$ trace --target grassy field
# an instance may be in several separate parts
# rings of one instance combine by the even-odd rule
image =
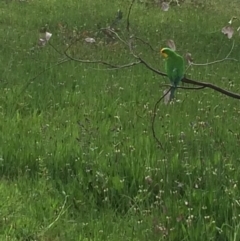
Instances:
[[[181,241],[200,241],[204,240],[231,241],[240,241],[240,130],[239,121],[240,115],[239,100],[228,97],[209,89],[199,90],[177,90],[177,101],[171,105],[159,104],[154,130],[165,148],[159,149],[153,137],[151,127],[153,108],[165,89],[159,85],[169,82],[166,78],[155,74],[142,65],[119,70],[105,70],[106,66],[69,61],[56,67],[56,63],[64,58],[63,52],[76,36],[81,39],[68,52],[77,59],[102,60],[119,65],[136,61],[119,41],[110,39],[99,31],[99,27],[107,27],[114,19],[119,8],[123,11],[123,19],[117,24],[121,37],[126,38],[126,19],[130,0],[109,1],[79,0],[58,1],[54,0],[28,1],[0,1],[1,72],[0,81],[0,175],[0,240],[75,241],[156,241],[160,240]],[[231,40],[222,34],[221,30],[233,16],[239,16],[239,1],[214,0],[210,1],[194,1],[185,1],[180,7],[172,6],[165,12],[158,7],[137,2],[133,6],[130,25],[132,33],[151,43],[156,50],[165,47],[167,39],[173,39],[180,54],[191,53],[196,63],[204,63],[225,57],[235,40],[235,45],[231,57],[240,60],[240,38],[237,32]],[[240,94],[239,62],[226,61],[215,65],[191,67],[186,76],[211,83]],[[138,42],[136,49],[153,67],[163,71],[163,60],[159,53]],[[53,34],[49,44],[44,47],[38,47],[39,31],[44,29]],[[96,44],[85,43],[84,37],[96,38]],[[237,20],[233,26],[239,27]]]

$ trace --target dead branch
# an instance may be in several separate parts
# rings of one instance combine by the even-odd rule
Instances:
[[[205,88],[209,88],[214,90],[220,93],[225,95],[236,99],[240,99],[240,94],[235,93],[224,89],[210,83],[206,82],[202,82],[186,78],[185,76],[184,79],[183,78],[182,82],[195,85],[200,86],[204,86]]]
[[[222,59],[216,60],[211,62],[203,63],[197,63],[191,62],[187,68],[186,71],[186,73],[188,69],[192,66],[206,66],[220,63],[226,61],[235,61],[237,62],[238,60],[234,58],[229,58],[229,57],[233,50],[235,44],[234,40],[231,47],[231,48],[228,54]]]
[[[119,69],[131,67],[140,63],[140,61],[132,62],[127,64],[121,65],[116,65],[109,63],[105,61],[99,60],[93,60],[79,59],[75,58],[68,54],[68,51],[75,42],[79,40],[77,39],[76,39],[65,49],[64,54],[68,59],[74,61],[82,63],[95,64],[100,64],[108,66],[112,69]],[[107,28],[108,31],[112,32],[118,37],[120,41],[122,40],[122,41],[126,46],[127,44],[124,40],[123,41],[118,34],[109,28]],[[106,28],[104,29],[106,30]]]
[[[67,203],[68,196],[66,195],[65,194],[65,199],[63,205],[62,205],[59,213],[53,222],[51,223],[43,230],[42,231],[38,236],[38,237],[42,237],[48,230],[52,228],[52,227],[60,218],[67,210],[70,206],[65,209],[65,207]]]
[[[154,52],[156,52],[156,51],[151,45],[149,42],[147,42],[139,37],[135,36],[131,36],[130,39],[134,39],[133,38],[140,41],[141,42],[146,45]]]
[[[64,53],[69,60],[70,58],[70,60],[82,63],[95,64],[100,64],[105,65],[110,67],[111,68],[105,70],[116,70],[130,67],[134,66],[141,63],[139,62],[141,61],[137,61],[122,65],[116,65],[109,63],[105,61],[99,60],[94,60],[78,59],[71,56],[65,51]]]
[[[102,60],[94,60],[78,59],[73,57],[68,54],[68,49],[79,39],[77,39],[70,44],[64,52],[64,55],[70,60],[82,63],[95,64],[100,64],[105,65],[115,70],[125,68],[131,67],[140,64],[142,64],[147,68],[153,72],[159,75],[163,76],[167,76],[167,74],[160,71],[154,68],[141,57],[135,53],[134,53],[132,45],[132,41],[133,42],[135,38],[141,41],[141,39],[133,36],[130,36],[128,42],[121,38],[118,33],[116,33],[113,29],[109,28],[107,28],[107,30],[114,34],[118,40],[122,42],[126,47],[127,45],[129,49],[131,54],[137,61],[129,63],[122,65],[115,65]],[[208,82],[203,82],[196,80],[190,79],[185,76],[182,81],[184,83],[195,85],[200,87],[198,88],[209,88],[227,96],[237,99],[240,99],[240,94],[235,93],[224,89]],[[232,60],[237,61],[236,59],[230,58],[229,57],[233,50],[234,46],[234,41],[229,52],[225,58],[211,62],[203,64],[196,64],[192,63],[192,65],[197,66],[201,66],[219,63],[228,60]],[[129,22],[129,18],[133,4],[134,4],[135,0],[132,0],[130,7],[129,6],[128,18],[127,23],[128,21],[127,27],[129,28],[130,23]],[[59,51],[54,47],[55,51],[59,53]],[[146,44],[148,43],[144,41],[143,41],[142,42]],[[150,43],[149,46],[151,46]]]
[[[126,28],[129,33],[130,30],[130,16],[133,5],[135,1],[136,0],[132,0],[132,1],[129,7],[127,18],[127,23]]]
[[[185,76],[183,80],[181,81],[184,83],[190,84],[198,86],[201,86],[205,88],[209,88],[214,90],[220,93],[236,99],[240,99],[240,94],[235,93],[224,89],[220,87],[213,84],[207,82],[203,82],[191,79],[190,79]],[[140,60],[140,62],[146,66],[149,69],[155,73],[162,76],[167,76],[167,74],[160,71],[156,69],[151,66],[144,60],[139,56],[136,56],[136,58]]]
[[[188,87],[178,86],[174,88],[178,89],[193,90],[200,90],[206,88],[205,86],[195,87]],[[169,87],[170,89],[171,85],[165,84],[159,85],[162,87]]]
[[[128,46],[128,43],[123,39],[119,36],[119,34],[112,29],[110,28],[103,28],[100,30],[107,30],[115,35],[119,41],[120,40],[124,45]]]
[[[152,126],[151,125],[153,136],[156,141],[161,148],[162,150],[163,148],[162,143],[161,143],[156,134],[155,129],[155,124],[157,108],[159,104],[166,95],[169,95],[167,94],[171,91],[172,87],[172,85],[165,94],[164,92],[164,95],[160,97],[160,99],[155,103],[153,111]]]
[[[228,96],[236,99],[240,99],[240,94],[235,93],[231,92],[213,84],[207,82],[203,82],[195,80],[190,79],[185,76],[183,80],[181,81],[184,83],[186,83],[194,85],[201,86],[205,88],[209,88],[214,90],[218,92]],[[141,64],[145,65],[145,67],[146,67],[155,73],[162,76],[167,76],[167,74],[160,71],[154,68],[149,64],[142,58],[138,55],[134,53],[132,46],[132,40],[131,37],[128,44],[129,48],[129,49],[134,58],[135,58],[140,61]],[[230,51],[224,59],[218,61],[224,62],[222,61],[227,60],[232,51],[234,46],[234,44],[233,44]],[[119,38],[119,36],[115,31],[111,30],[113,34],[115,34],[116,37]],[[118,39],[122,42],[126,45],[126,41],[121,39]]]
[[[140,61],[135,61],[137,62],[132,62],[127,64],[121,65],[115,65],[115,68],[114,66],[113,68],[114,65],[111,65],[107,63],[104,64],[107,65],[111,68],[100,69],[94,68],[92,68],[90,69],[99,70],[97,71],[101,70],[103,71],[116,70],[127,68],[132,67],[136,65],[140,64]],[[99,64],[103,64],[104,63],[98,62]]]
[[[29,80],[27,82],[23,87],[22,89],[17,96],[17,97],[21,96],[23,92],[27,89],[30,84],[41,75],[51,69],[56,66],[58,66],[70,61],[70,59],[69,58],[65,58],[56,63],[54,65],[47,68],[43,70],[35,76]]]
[[[78,59],[71,56],[66,51],[70,48],[71,44],[64,52],[65,56],[69,59],[78,62],[83,63],[96,64],[100,64],[105,65],[115,70],[125,68],[131,67],[140,64],[142,64],[147,68],[153,72],[159,75],[163,76],[167,76],[167,74],[158,70],[154,68],[141,57],[134,53],[132,48],[132,44],[131,43],[132,39],[131,38],[128,45],[130,50],[130,51],[133,56],[137,61],[122,65],[116,65],[100,60],[94,60]],[[237,99],[240,99],[240,94],[235,93],[224,89],[211,83],[207,82],[203,82],[196,80],[190,79],[185,76],[182,82],[185,83],[194,85],[199,86],[203,88],[209,88],[227,96]],[[115,35],[120,41],[126,45],[127,45],[127,42],[120,37],[117,33],[112,30],[110,30],[111,32],[115,34]]]

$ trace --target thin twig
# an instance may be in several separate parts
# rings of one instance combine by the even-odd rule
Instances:
[[[194,90],[200,90],[206,88],[205,86],[195,87],[188,87],[178,86],[174,88],[179,89]],[[166,84],[162,84],[161,87],[171,87],[171,85]]]
[[[24,87],[22,89],[17,96],[18,97],[26,90],[31,83],[41,75],[51,69],[56,66],[58,66],[62,64],[70,61],[70,59],[66,58],[56,63],[52,66],[49,67],[45,69],[29,80],[28,81]]]
[[[147,42],[139,37],[133,36],[130,37],[136,39],[140,41],[144,44],[148,46],[152,51],[156,52],[156,51],[151,45],[149,42]]]
[[[68,46],[64,51],[64,54],[77,42],[81,39],[78,38],[75,38]]]
[[[152,126],[152,133],[154,138],[161,148],[163,149],[162,143],[161,143],[156,134],[154,126],[156,117],[156,113],[158,105],[165,96],[171,91],[172,87],[172,85],[167,92],[162,96],[161,96],[159,100],[155,103],[153,111]]]
[[[111,68],[100,69],[94,68],[90,68],[94,70],[99,70],[97,71],[102,70],[106,71],[111,70],[117,70],[125,68],[128,68],[139,64],[141,62],[139,61],[135,61],[137,62],[128,63],[130,64],[118,65],[120,66],[116,65],[116,67],[112,67],[111,65]]]
[[[238,60],[234,58],[225,58],[223,59],[214,61],[206,63],[192,63],[191,66],[206,66],[215,64],[220,63],[226,61],[233,61],[238,62]]]
[[[234,40],[231,48],[229,52],[226,56],[225,58],[210,62],[206,63],[190,63],[186,70],[186,73],[188,69],[192,66],[206,66],[215,64],[220,63],[226,61],[235,61],[237,62],[238,60],[234,58],[229,58],[229,57],[233,50],[235,44]]]
[[[56,48],[53,44],[52,45],[50,41],[49,40],[48,45],[50,45],[59,55],[63,55],[63,53]]]
[[[77,41],[73,41],[64,52],[65,56],[70,60],[82,63],[96,64],[100,64],[105,65],[111,67],[106,70],[114,70],[126,68],[131,67],[140,63],[140,61],[132,62],[127,64],[121,65],[116,65],[109,63],[105,61],[99,60],[94,60],[78,59],[71,56],[67,53],[68,49]],[[128,46],[127,42],[122,39],[116,32],[108,28],[106,29],[105,27],[105,30],[107,30],[111,32],[122,42],[126,45]],[[102,30],[104,30],[103,28]]]
[[[42,236],[55,224],[66,211],[68,209],[65,209],[65,208],[67,201],[68,196],[66,194],[64,202],[58,215],[55,220],[46,227],[47,228],[43,230],[38,236]]]
[[[131,67],[140,63],[140,61],[132,62],[127,64],[121,65],[117,65],[111,64],[107,62],[100,60],[90,60],[78,59],[71,56],[66,52],[65,53],[66,57],[70,59],[68,60],[71,60],[82,63],[96,64],[100,64],[105,65],[111,67],[111,68],[106,69],[109,70],[114,70],[126,68]]]
[[[118,33],[113,30],[109,28],[101,28],[101,30],[107,30],[112,33],[123,43],[127,46],[128,46],[128,43],[120,37]]]
[[[130,30],[130,16],[133,5],[135,1],[136,0],[132,0],[132,1],[129,7],[127,18],[127,23],[126,28],[129,33]]]

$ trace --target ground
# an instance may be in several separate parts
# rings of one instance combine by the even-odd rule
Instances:
[[[63,52],[77,36],[80,40],[67,51],[77,59],[102,60],[118,65],[135,61],[121,42],[103,33],[98,29],[109,26],[115,19],[119,8],[124,16],[114,27],[123,38],[127,38],[126,23],[130,1],[125,0],[113,1],[74,0],[62,1],[47,0],[37,1],[8,1],[0,2],[1,19],[0,24],[1,47],[0,106],[0,163],[1,167],[0,200],[1,213],[0,240],[40,240],[57,241],[62,240],[107,241],[146,240],[197,241],[203,240],[234,241],[240,239],[240,218],[239,119],[240,115],[239,100],[228,97],[210,89],[196,90],[177,90],[175,103],[170,105],[159,103],[154,130],[164,146],[160,149],[152,135],[151,123],[154,106],[165,90],[161,85],[169,83],[167,78],[157,75],[141,65],[119,70],[106,70],[107,66],[71,61],[55,65],[65,57]],[[170,39],[174,40],[179,54],[191,53],[196,63],[204,63],[224,58],[235,42],[231,57],[240,60],[240,38],[236,32],[230,40],[220,31],[233,16],[239,16],[238,0],[229,2],[223,0],[203,1],[182,1],[179,6],[171,5],[168,11],[162,11],[158,5],[136,2],[133,6],[130,18],[131,33],[151,43],[156,52],[138,41],[135,49],[152,66],[164,72],[163,60],[158,51]],[[203,66],[194,66],[188,69],[187,77],[211,83],[240,94],[239,61],[225,61],[218,64]],[[38,47],[39,31],[53,33],[50,41],[43,47]],[[97,42],[92,44],[85,41],[85,37],[94,38]],[[236,19],[233,24],[235,31],[240,24]]]

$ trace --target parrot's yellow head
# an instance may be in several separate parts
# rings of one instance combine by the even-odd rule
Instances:
[[[167,58],[175,53],[174,52],[172,49],[168,48],[162,48],[160,51],[161,55],[165,58]]]

